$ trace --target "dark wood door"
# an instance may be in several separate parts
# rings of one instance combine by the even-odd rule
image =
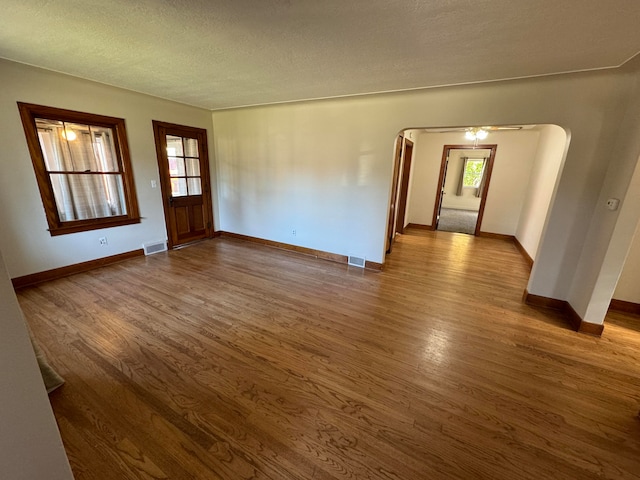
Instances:
[[[167,231],[169,248],[173,248],[180,245],[213,236],[213,222],[206,129],[202,129],[154,121],[153,123]]]

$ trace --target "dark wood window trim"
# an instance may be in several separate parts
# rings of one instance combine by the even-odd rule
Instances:
[[[18,106],[23,126],[50,232],[52,236],[139,223],[140,218],[127,139],[124,119],[37,105],[18,102]],[[47,171],[44,155],[38,137],[36,119],[44,119],[112,128],[114,135],[114,144],[119,170],[118,174],[122,179],[124,203],[126,207],[126,214],[106,217],[67,221],[62,221],[59,214],[50,177],[53,172]],[[85,174],[93,174],[96,172],[81,172]]]

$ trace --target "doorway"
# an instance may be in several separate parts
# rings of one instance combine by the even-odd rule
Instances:
[[[194,241],[212,237],[213,233],[213,220],[206,130],[203,129],[153,121],[156,148],[169,248],[174,248]]]
[[[462,233],[472,235],[479,234],[491,176],[497,145],[479,145],[472,147],[465,145],[444,145],[432,225],[434,230]]]

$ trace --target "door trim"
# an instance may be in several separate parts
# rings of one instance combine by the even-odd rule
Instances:
[[[386,254],[391,253],[392,246],[395,236],[396,208],[398,183],[399,179],[401,155],[404,144],[404,137],[401,132],[396,139],[394,157],[391,192],[389,206],[386,239]]]
[[[482,194],[475,231],[473,235],[479,235],[487,197],[495,157],[497,148],[497,144],[474,145],[444,145],[439,178],[436,193],[435,206],[432,219],[431,230],[437,230],[436,224],[441,205],[442,199],[441,191],[443,187],[449,151],[456,149],[464,150],[487,149],[491,150],[486,169],[486,177],[485,186]]]
[[[408,190],[410,177],[414,143],[410,140],[405,138],[405,143],[402,155],[402,173],[400,181],[400,186],[398,194],[398,199],[396,203],[397,210],[396,231],[402,234],[404,233],[406,214],[408,199]]]
[[[207,135],[206,129],[152,120],[153,126],[160,183],[167,238],[168,248],[172,250],[176,245],[173,240],[170,210],[170,203],[171,191],[169,175],[163,160],[166,156],[166,134],[187,137],[192,137],[196,136],[201,144],[201,169],[203,208],[205,212],[205,238],[213,238],[214,224],[211,191],[211,183],[208,152]]]

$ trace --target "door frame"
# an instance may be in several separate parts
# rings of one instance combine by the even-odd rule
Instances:
[[[474,233],[476,236],[480,234],[481,225],[484,212],[495,157],[497,148],[497,144],[486,144],[482,145],[444,145],[438,184],[436,192],[435,206],[432,219],[431,230],[437,230],[437,223],[442,201],[442,191],[446,174],[448,158],[450,150],[475,150],[486,149],[491,150],[487,164],[485,168],[486,175],[484,188],[482,192],[481,199],[476,226]]]
[[[396,207],[397,197],[397,190],[399,178],[401,156],[404,144],[404,136],[402,132],[396,137],[395,147],[391,193],[389,207],[386,237],[386,254],[391,253],[392,246],[395,236]]]
[[[153,126],[156,150],[156,155],[159,173],[161,192],[167,235],[168,248],[172,250],[176,245],[173,240],[172,224],[170,210],[171,195],[170,176],[164,161],[166,157],[166,134],[184,137],[197,138],[200,145],[201,174],[202,184],[203,209],[205,213],[205,238],[213,238],[214,224],[211,191],[211,183],[208,152],[207,133],[206,129],[152,120]],[[181,243],[177,245],[185,245]]]
[[[396,203],[397,209],[396,232],[403,234],[405,225],[406,211],[408,199],[408,190],[410,177],[414,143],[410,140],[405,138],[404,143],[404,147],[401,158],[402,158],[402,172],[398,194],[398,199]]]

